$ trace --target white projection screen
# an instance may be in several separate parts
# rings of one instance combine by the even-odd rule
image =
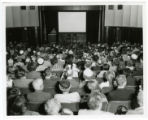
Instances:
[[[58,12],[58,22],[59,32],[86,32],[86,12]]]

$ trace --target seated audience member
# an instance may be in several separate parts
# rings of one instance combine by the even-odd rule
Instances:
[[[98,81],[94,79],[92,79],[88,81],[87,82],[86,84],[88,88],[89,89],[92,91],[97,90],[101,90],[99,86]]]
[[[91,69],[91,64],[93,64],[89,61],[85,63],[85,70],[83,72],[83,77],[85,80],[86,81],[87,81],[95,77],[94,73]]]
[[[96,67],[97,66],[97,62],[99,58],[97,55],[94,55],[92,58],[93,62],[92,60],[92,67]]]
[[[52,65],[53,65],[51,69],[53,71],[63,71],[63,69],[65,62],[66,61],[62,60],[62,56],[58,54],[58,55],[53,58],[52,61]]]
[[[49,67],[45,69],[44,74],[44,79],[46,80],[50,80],[51,76],[52,78],[51,68]]]
[[[51,94],[44,92],[43,91],[44,87],[43,82],[44,81],[40,78],[37,79],[32,82],[32,85],[35,91],[31,93],[29,93],[27,94],[27,98],[30,103],[42,103],[51,98],[52,97]]]
[[[60,115],[61,105],[61,103],[55,99],[53,98],[49,100],[45,103],[45,104],[44,106],[45,110],[48,115]]]
[[[39,113],[32,111],[28,110],[26,104],[27,104],[26,101],[25,97],[21,95],[19,95],[15,97],[12,103],[10,109],[9,107],[10,111],[9,115],[39,115]]]
[[[93,92],[90,96],[90,97],[87,103],[89,108],[90,109],[86,109],[82,110],[80,109],[78,114],[81,115],[113,115],[111,113],[105,112],[101,110],[102,108],[103,103],[102,96],[100,93],[101,92],[96,91],[98,92]]]
[[[19,88],[13,87],[14,88],[7,89],[7,112],[8,116],[10,113],[10,109],[13,102],[16,96],[22,95],[22,94]]]
[[[41,78],[41,73],[37,71],[36,70],[37,64],[33,62],[32,62],[28,64],[27,68],[29,72],[26,74],[26,78],[29,79],[34,79]]]
[[[37,61],[38,65],[36,69],[36,71],[40,72],[45,70],[48,66],[45,66],[44,63],[44,59],[42,58],[38,58]]]
[[[112,91],[108,93],[107,97],[109,101],[124,101],[131,100],[131,97],[134,91],[129,89],[127,89],[125,88],[127,83],[127,81],[125,75],[119,75],[119,77],[118,75],[116,79],[117,83],[117,89]]]
[[[30,84],[33,80],[34,79],[26,79],[25,72],[25,70],[19,66],[18,66],[16,70],[15,69],[15,74],[16,78],[13,82],[15,87],[22,88],[28,88]]]
[[[45,69],[44,78],[44,90],[47,91],[45,90],[49,91],[50,89],[51,88],[55,88],[55,87],[57,83],[60,79],[60,78],[52,74],[51,70],[52,69],[48,67],[48,68]],[[49,90],[48,89],[49,87]]]
[[[71,86],[70,82],[66,80],[63,80],[59,82],[59,88],[62,92],[62,94],[57,94],[53,97],[61,103],[75,103],[80,102],[80,96],[78,92],[74,92],[70,93],[69,91],[70,91]]]
[[[103,66],[103,70],[101,71],[100,72],[97,76],[99,78],[103,78],[105,72],[106,73],[109,69],[109,65],[108,64],[104,64]]]
[[[66,108],[62,108],[61,103],[56,100],[56,99],[53,98],[49,100],[45,103],[44,108],[47,115],[73,115],[73,112],[70,110]]]
[[[130,115],[143,114],[144,114],[143,101],[143,91],[141,90],[140,89],[137,95],[137,100],[139,107],[137,107],[133,110],[129,110],[127,113],[128,115],[132,114]]]
[[[78,78],[78,75],[80,70],[78,69],[76,64],[73,64],[72,69],[73,72],[72,77],[74,78]]]
[[[89,95],[93,94],[95,92],[101,92],[98,94],[100,94],[102,98],[102,102],[108,103],[108,101],[106,97],[102,92],[102,91],[99,86],[98,82],[95,80],[90,80],[92,81],[88,81],[86,85],[87,85],[88,90],[90,91]]]
[[[7,88],[12,88],[13,86],[13,79],[11,77],[7,76]]]
[[[102,90],[103,93],[107,93],[111,91],[113,89],[113,85],[112,84],[113,80],[115,77],[115,76],[114,72],[109,71],[105,73],[104,72],[103,82],[100,83],[99,86]]]
[[[104,87],[111,87],[112,83],[112,81],[115,77],[115,74],[113,72],[107,71],[109,72],[104,73],[103,82],[99,84],[101,85],[99,85],[102,90]]]

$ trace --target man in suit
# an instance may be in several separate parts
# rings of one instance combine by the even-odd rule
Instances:
[[[109,93],[107,96],[108,100],[111,101],[124,101],[131,100],[131,97],[134,92],[134,90],[131,90],[127,88],[126,87],[127,82],[126,77],[125,75],[119,75],[119,77],[118,75],[116,79],[117,81],[117,85],[118,85],[117,89],[110,92]]]
[[[37,79],[32,82],[33,87],[35,91],[31,93],[29,93],[27,94],[27,98],[30,103],[42,103],[46,101],[52,97],[51,94],[44,92],[43,91],[44,87],[43,82],[44,81],[40,78]]]

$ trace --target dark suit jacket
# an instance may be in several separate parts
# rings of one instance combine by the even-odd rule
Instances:
[[[125,88],[124,89],[120,89],[114,90],[110,92],[109,93],[107,96],[108,101],[126,101],[131,100],[131,98],[134,92],[134,90],[129,89]]]
[[[49,93],[48,93],[41,91],[34,91],[36,92],[29,93],[27,94],[27,98],[30,103],[42,103],[46,101],[47,101],[47,100],[52,98],[52,95]]]

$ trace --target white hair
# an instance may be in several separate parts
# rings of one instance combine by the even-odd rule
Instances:
[[[100,109],[102,108],[102,97],[100,92],[98,91],[93,91],[95,92],[91,93],[90,98],[88,102],[88,104],[89,108],[93,110]]]
[[[43,79],[39,78],[35,80],[32,82],[32,83],[34,90],[43,90],[44,86],[43,83]]]
[[[52,115],[57,115],[59,112],[61,108],[61,106],[60,102],[59,102],[55,99],[53,98],[51,99],[46,102],[44,108],[45,106],[45,110],[47,114]]]
[[[126,86],[127,82],[126,76],[124,75],[119,75],[116,79],[118,84],[118,88],[121,87],[119,88],[124,88]]]

